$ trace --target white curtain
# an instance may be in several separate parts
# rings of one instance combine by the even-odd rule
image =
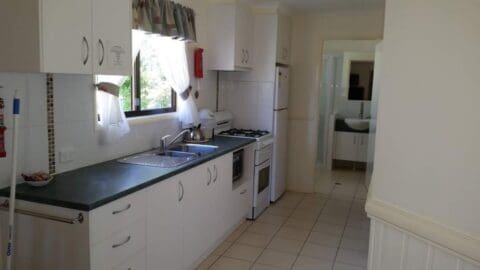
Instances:
[[[130,129],[127,120],[123,111],[121,108],[120,101],[118,97],[109,93],[103,91],[97,90],[97,111],[99,119],[98,124],[99,138],[100,144],[110,144],[116,142],[125,135],[129,133]]]
[[[190,78],[189,67],[187,57],[187,51],[186,42],[173,39],[169,37],[158,37],[162,40],[159,43],[162,61],[161,65],[168,84],[172,87],[177,94],[181,94],[189,89],[190,85]],[[191,94],[188,97],[185,101],[180,97],[177,103],[179,111],[178,112],[179,119],[182,123],[183,126],[190,125],[198,125],[200,122],[197,107]]]

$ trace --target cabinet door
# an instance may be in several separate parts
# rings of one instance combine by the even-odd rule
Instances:
[[[183,261],[183,269],[193,269],[213,242],[211,235],[212,230],[210,226],[212,217],[211,206],[211,192],[213,181],[213,173],[210,167],[212,167],[212,161],[190,170],[185,173],[185,179],[184,188],[185,188],[183,221],[184,227],[184,235],[183,244],[184,248]]]
[[[164,269],[179,270],[183,269],[183,209],[183,205],[185,198],[185,181],[183,175],[179,175],[167,180],[161,182],[151,187],[147,191],[147,269],[151,270]]]
[[[235,23],[236,27],[235,40],[235,66],[242,68],[251,68],[253,60],[253,17],[252,12],[250,8],[247,4],[242,3],[238,3],[236,7],[236,18]]]
[[[334,159],[352,161],[356,161],[357,157],[357,137],[356,133],[348,132],[335,132],[335,148]]]
[[[92,0],[64,0],[60,1],[56,0],[43,0],[40,13],[41,19],[41,48],[43,49],[41,59],[42,66],[41,68],[42,72],[59,73],[86,74],[92,74],[92,51],[93,47],[92,36]]]
[[[93,56],[93,70],[95,74],[116,75],[131,75],[132,60],[131,49],[131,33],[132,23],[131,0],[93,0],[93,38],[92,42]]]
[[[289,64],[290,58],[290,51],[291,29],[291,22],[289,17],[281,15],[279,15],[278,20],[278,26],[277,49],[277,62],[284,64]]]
[[[228,214],[230,210],[229,207],[230,203],[228,202],[233,199],[229,196],[231,192],[233,179],[232,176],[232,152],[213,161],[213,168],[214,178],[211,199],[211,219],[212,237],[216,240],[221,238],[233,225],[229,219]]]
[[[368,134],[358,134],[357,137],[357,157],[356,161],[361,162],[367,162],[368,152]]]

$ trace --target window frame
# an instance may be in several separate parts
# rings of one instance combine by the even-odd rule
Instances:
[[[133,67],[133,72],[131,82],[131,107],[135,110],[129,111],[124,111],[126,117],[129,118],[145,116],[158,115],[169,113],[177,112],[177,96],[176,92],[172,89],[171,94],[172,103],[171,101],[171,107],[158,109],[153,109],[141,110],[140,106],[141,104],[141,87],[140,78],[141,74],[140,67],[140,56],[141,50],[137,55]]]

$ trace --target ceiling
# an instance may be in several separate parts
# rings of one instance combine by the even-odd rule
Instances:
[[[267,0],[254,0],[254,2],[260,3],[271,2],[279,2],[290,10],[296,13],[302,13],[306,12],[308,13],[329,11],[336,10],[362,9],[381,8],[385,6],[385,0],[281,0],[277,1]]]

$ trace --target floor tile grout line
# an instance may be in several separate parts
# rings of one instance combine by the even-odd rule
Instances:
[[[246,227],[242,232],[241,234],[235,241],[231,242],[230,243],[229,247],[224,251],[209,265],[207,269],[211,269],[216,262],[221,258],[222,258],[228,249],[235,244],[238,239],[253,223],[254,222],[249,222],[248,220],[244,222],[251,223],[246,226]],[[243,223],[239,225],[239,227],[242,226]],[[207,257],[213,254],[211,254],[210,254],[206,257],[209,258]],[[234,231],[237,229],[238,229],[237,227]],[[222,242],[226,242],[225,240]]]
[[[235,240],[229,243],[228,247],[222,252],[216,258],[208,267],[210,270],[217,262],[217,261],[223,257],[247,262],[251,264],[249,269],[252,269],[271,244],[274,239],[278,237],[279,233],[285,226],[288,220],[292,218],[295,212],[300,209],[300,205],[308,198],[307,194],[297,193],[292,194],[301,194],[301,197],[292,208],[287,207],[283,207],[291,210],[288,215],[278,215],[267,213],[270,215],[285,218],[281,223],[275,224],[266,222],[250,221],[245,221],[249,223],[246,226]],[[260,249],[262,249],[259,255],[252,261],[231,257],[225,255],[230,248],[236,244],[241,244],[257,248],[261,247],[242,243],[238,243],[238,241],[249,229],[249,228],[256,223],[260,223],[272,225],[278,225],[278,227],[272,235],[255,232],[249,232],[249,233],[261,235],[268,235],[269,241]],[[334,192],[337,189],[335,185],[328,194],[320,192],[314,192],[314,193],[323,195],[320,197],[323,201],[322,206],[314,221],[314,225],[310,228],[307,236],[298,252],[296,253],[295,258],[290,268],[293,269],[299,258],[303,249],[308,242],[308,240],[313,232],[315,224],[319,222],[320,217],[324,211],[329,202],[336,199]],[[355,186],[353,196],[347,200],[350,204],[349,205],[348,212],[338,246],[337,245],[335,256],[332,263],[332,270],[335,266],[336,261],[345,233],[349,221],[352,215],[353,206],[356,201],[356,195],[358,192],[360,179],[356,178],[354,184]],[[289,252],[279,251],[293,255],[295,254]],[[312,256],[306,256],[311,258],[320,259]],[[300,228],[293,227],[291,228],[300,230]],[[342,198],[338,198],[338,200],[345,200]],[[260,215],[268,214],[265,212]],[[353,266],[355,264],[348,264]],[[281,200],[276,201],[280,202]]]
[[[356,185],[353,198],[352,199],[350,203],[349,209],[346,221],[345,222],[341,237],[340,238],[340,242],[338,246],[335,254],[334,259],[331,270],[334,270],[338,255],[341,245],[343,241],[344,234],[347,227],[353,205],[355,201],[355,196],[358,190],[359,180],[360,179],[356,179]]]
[[[332,189],[327,197],[323,203],[322,207],[319,213],[316,218],[313,226],[317,223],[327,203],[330,199],[334,188],[332,188]],[[295,265],[295,264],[298,260],[298,259],[301,255],[301,253],[311,235],[313,231],[313,227],[310,230],[309,235],[308,233],[307,237],[302,246],[299,253],[298,253],[296,258],[293,263],[291,268],[289,269],[293,269]]]
[[[297,208],[299,203],[297,203],[297,205],[294,209],[289,215],[290,216],[286,217],[284,221],[280,224],[280,228],[275,233],[263,249],[262,251],[259,255],[252,263],[252,264],[249,269],[252,269],[257,262],[258,260],[264,253],[267,248],[273,240],[280,230],[291,216],[293,215],[293,213]],[[302,195],[302,200],[304,199],[304,195]]]

